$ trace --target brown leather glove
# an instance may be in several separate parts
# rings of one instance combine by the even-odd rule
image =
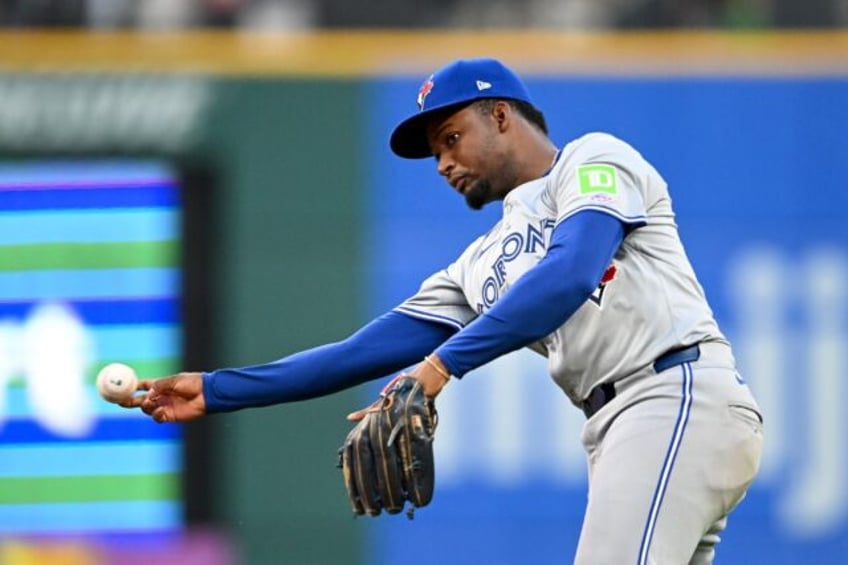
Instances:
[[[409,501],[407,515],[411,518],[415,508],[425,506],[431,501],[434,488],[434,471],[433,440],[438,418],[433,399],[426,397],[420,383],[414,378],[401,374],[385,387],[378,400],[367,409],[365,416],[351,431],[339,451],[339,466],[343,469],[344,481],[354,514],[377,516],[384,510],[391,514],[400,513]]]

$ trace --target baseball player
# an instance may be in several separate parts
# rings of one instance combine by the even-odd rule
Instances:
[[[509,69],[492,58],[454,61],[427,78],[418,94],[419,111],[399,124],[391,136],[391,149],[403,158],[434,157],[437,170],[474,210],[500,200],[503,217],[444,269],[430,276],[413,296],[346,339],[262,365],[181,375],[140,384],[148,393],[124,404],[140,407],[158,421],[181,421],[212,413],[322,396],[417,364],[410,372],[431,398],[437,396],[448,381],[513,350],[527,347],[547,357],[552,378],[587,418],[582,437],[589,464],[589,498],[574,562],[591,565],[712,563],[720,532],[757,473],[762,447],[762,417],[751,392],[737,372],[730,345],[718,327],[679,239],[667,186],[658,172],[632,147],[611,135],[593,132],[558,148],[548,137],[545,121],[522,81]],[[353,421],[363,417],[362,410],[348,416]]]

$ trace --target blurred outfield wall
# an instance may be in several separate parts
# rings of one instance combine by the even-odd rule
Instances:
[[[761,480],[731,523],[724,558],[731,563],[796,563],[804,556],[821,556],[820,562],[839,562],[848,557],[848,422],[841,415],[841,399],[846,396],[841,358],[848,335],[846,193],[836,170],[847,153],[848,39],[847,34],[724,35],[700,34],[561,35],[548,33],[361,34],[246,36],[212,33],[138,36],[13,33],[0,37],[0,148],[6,157],[113,155],[153,156],[209,171],[215,195],[214,254],[207,270],[214,283],[214,332],[205,357],[210,366],[257,363],[341,337],[412,292],[423,276],[445,264],[498,213],[495,209],[472,215],[436,177],[431,160],[407,163],[391,157],[385,144],[392,125],[413,109],[419,82],[436,67],[457,56],[496,55],[526,74],[559,143],[594,129],[608,130],[634,143],[668,179],[685,241],[724,330],[735,340],[740,363],[766,410],[768,443]],[[584,497],[584,467],[577,439],[581,418],[546,378],[540,360],[520,354],[481,370],[443,395],[437,499],[411,523],[400,517],[352,521],[333,458],[347,427],[342,416],[373,394],[373,387],[303,404],[211,418],[211,515],[248,563],[348,563],[359,554],[363,563],[391,563],[408,549],[397,545],[401,530],[435,541],[437,561],[448,563],[551,563],[568,561],[573,553]]]
[[[766,446],[759,480],[732,519],[717,556],[722,563],[801,563],[813,554],[817,563],[842,563],[848,558],[848,424],[842,405],[848,389],[844,359],[848,337],[848,191],[837,169],[848,153],[848,80],[842,78],[608,77],[604,78],[533,77],[527,86],[546,114],[553,138],[561,143],[591,131],[608,131],[632,143],[667,179],[683,239],[721,327],[733,342],[742,375],[754,389],[764,413]],[[495,362],[465,377],[440,397],[440,431],[437,446],[441,485],[433,508],[417,513],[415,524],[382,520],[373,538],[374,547],[389,546],[381,563],[390,564],[413,529],[439,541],[433,554],[411,562],[550,564],[567,562],[573,555],[585,502],[586,467],[578,439],[584,419],[546,375],[545,363],[535,354],[523,352]],[[487,230],[499,210],[471,213],[435,173],[433,159],[411,167],[375,145],[372,183],[375,215],[370,242],[374,312],[379,312],[411,293],[420,279],[450,263],[466,243]],[[389,131],[416,91],[414,81],[394,79],[373,84],[376,131]]]

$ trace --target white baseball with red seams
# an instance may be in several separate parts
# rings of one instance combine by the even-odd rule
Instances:
[[[135,393],[138,383],[138,379],[135,370],[131,367],[125,364],[119,363],[112,363],[103,367],[98,373],[96,383],[97,389],[101,397],[110,402],[116,403],[128,399]]]

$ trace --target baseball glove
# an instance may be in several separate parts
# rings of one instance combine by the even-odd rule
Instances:
[[[431,501],[434,488],[434,471],[433,440],[438,418],[433,399],[426,397],[420,384],[415,378],[401,374],[387,384],[377,401],[368,408],[365,416],[351,431],[339,451],[339,465],[342,469],[346,488],[353,511],[357,515],[377,516],[384,510],[392,515],[401,512],[408,500],[407,516],[411,519],[415,508],[425,506]]]

